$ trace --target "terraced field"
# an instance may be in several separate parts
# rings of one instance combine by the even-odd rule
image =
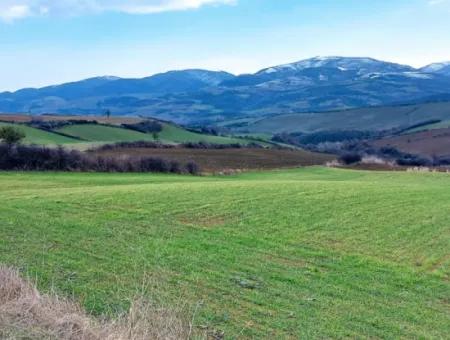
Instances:
[[[317,168],[250,173],[233,176],[207,176],[203,177],[145,174],[0,173],[0,257],[2,262],[20,268],[38,282],[42,290],[54,288],[77,299],[91,313],[116,315],[127,308],[137,291],[170,303],[184,302],[195,310],[194,325],[213,334],[225,333],[225,338],[445,338],[450,334],[450,178],[448,174],[371,172]]]

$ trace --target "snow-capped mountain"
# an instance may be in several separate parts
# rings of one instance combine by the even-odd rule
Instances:
[[[434,63],[426,66],[420,69],[423,72],[439,74],[450,76],[450,62],[443,62],[439,63]]]
[[[316,57],[297,62],[268,68],[261,70],[257,74],[265,73],[286,72],[298,72],[307,69],[327,68],[336,69],[342,71],[356,71],[360,74],[363,74],[379,72],[400,72],[413,71],[414,69],[409,66],[386,62],[381,61],[371,58],[343,57]]]
[[[197,123],[212,122],[229,118],[254,117],[263,117],[269,115],[298,112],[315,112],[371,106],[428,101],[434,98],[447,98],[450,93],[450,63],[433,64],[420,69],[370,58],[328,57],[317,57],[296,62],[267,68],[255,73],[237,76],[228,73],[194,69],[193,70],[171,71],[140,79],[127,79],[112,77],[98,77],[76,82],[36,89],[25,89],[12,93],[8,92],[0,93],[0,111],[8,112],[55,113],[71,113],[98,114],[108,110],[115,114],[128,114],[149,116],[184,123]]]

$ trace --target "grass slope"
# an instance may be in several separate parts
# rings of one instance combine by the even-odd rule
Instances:
[[[0,122],[0,126],[13,126],[24,132],[26,136],[24,140],[25,143],[35,144],[52,145],[57,145],[70,144],[79,142],[78,140],[68,137],[64,136],[54,133],[34,128],[24,125],[15,124],[7,123]]]
[[[163,131],[159,132],[159,137],[162,141],[179,143],[192,142],[204,142],[216,144],[228,144],[232,143],[247,144],[252,141],[244,139],[228,137],[208,135],[189,131],[178,126],[171,124],[163,123]]]
[[[412,133],[425,131],[439,129],[450,128],[450,120],[446,120],[448,121],[442,121],[438,123],[435,123],[419,127],[407,130],[405,133],[406,134]]]
[[[182,295],[190,303],[203,302],[196,316],[196,324],[224,330],[226,337],[271,338],[446,338],[450,332],[450,227],[450,178],[449,174],[377,173],[319,168],[244,174],[227,177],[191,177],[187,176],[124,174],[0,173],[0,257],[4,263],[24,268],[38,277],[42,288],[58,287],[62,291],[78,298],[88,310],[97,313],[117,313],[124,309],[146,279],[161,281],[156,287],[160,300],[175,301]]]
[[[431,103],[411,105],[365,108],[340,111],[317,113],[309,113],[287,114],[270,117],[255,121],[241,122],[235,130],[243,130],[253,133],[308,132],[328,130],[386,130],[394,128],[405,128],[431,119],[450,120],[450,102],[443,102],[441,103]],[[237,122],[230,122],[230,128]]]
[[[153,139],[152,135],[126,129],[115,127],[93,124],[81,124],[77,125],[71,125],[65,126],[57,130],[59,132],[82,139],[86,141],[95,142],[120,142],[122,141],[127,142],[144,140],[148,141]]]
[[[91,142],[120,142],[143,141],[154,141],[153,134],[147,134],[123,128],[92,124],[82,124],[66,126],[56,131]],[[249,144],[251,140],[236,138],[208,135],[192,132],[172,124],[163,123],[163,130],[158,135],[158,140],[168,143],[204,142],[219,144],[228,144],[232,143]]]

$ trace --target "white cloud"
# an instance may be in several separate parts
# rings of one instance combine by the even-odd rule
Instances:
[[[66,14],[97,13],[108,11],[132,14],[143,14],[158,13],[168,11],[175,11],[193,9],[199,8],[205,5],[234,4],[238,0],[0,0],[0,20],[9,22],[31,16],[50,15]]]
[[[26,5],[13,5],[3,8],[1,4],[0,7],[0,18],[5,21],[8,22],[14,21],[14,20],[26,17],[30,15],[30,8]]]
[[[436,5],[447,4],[450,2],[449,0],[428,0],[428,4],[434,6]]]

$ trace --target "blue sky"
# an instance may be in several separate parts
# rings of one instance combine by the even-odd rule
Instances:
[[[141,77],[173,69],[200,68],[229,71],[235,73],[253,72],[265,67],[321,55],[365,56],[418,66],[433,62],[450,60],[450,0],[183,0],[0,0],[0,90],[13,90],[24,87],[36,87],[103,75],[113,75],[125,77]]]

